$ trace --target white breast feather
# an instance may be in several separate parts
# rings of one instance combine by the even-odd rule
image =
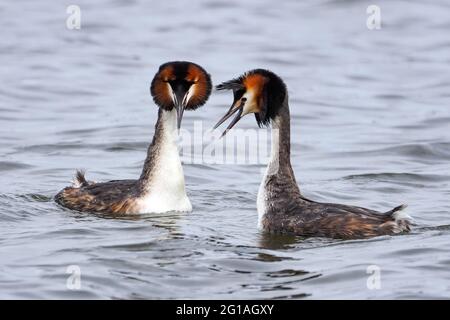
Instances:
[[[155,165],[155,170],[152,175],[152,179],[149,186],[149,193],[145,196],[139,199],[139,211],[142,213],[159,213],[171,211],[190,212],[192,208],[190,201],[186,194],[185,187],[184,175],[177,144],[178,135],[177,126],[176,109],[163,112],[164,121],[163,136],[159,150],[158,161]]]

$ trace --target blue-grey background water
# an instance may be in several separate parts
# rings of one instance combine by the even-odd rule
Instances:
[[[3,1],[0,5],[0,180],[0,298],[446,298],[450,298],[450,93],[450,5],[448,1],[188,1],[45,1]],[[292,122],[292,163],[303,193],[314,200],[355,204],[384,211],[402,203],[409,204],[408,212],[418,223],[410,235],[350,241],[267,236],[257,230],[256,196],[264,164],[252,165],[185,164],[186,186],[195,210],[189,214],[148,215],[132,219],[114,219],[68,211],[56,205],[51,198],[70,181],[75,168],[86,168],[89,179],[100,181],[138,177],[153,132],[157,111],[147,88],[160,63],[178,59],[195,61],[209,70],[216,85],[256,66],[271,69],[285,80],[290,91]],[[190,130],[196,120],[206,127],[212,126],[230,105],[230,93],[214,93],[203,109],[185,114],[183,128]],[[72,3],[81,7],[81,30],[71,30],[66,27],[66,7]],[[381,30],[368,30],[366,8],[373,3],[381,8]],[[81,271],[81,290],[69,290],[67,268],[75,264]],[[367,285],[370,270],[380,269],[380,287]],[[238,123],[239,128],[253,128],[256,124],[251,116]]]

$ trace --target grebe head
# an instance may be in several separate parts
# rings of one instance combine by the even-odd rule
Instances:
[[[232,121],[223,134],[224,136],[241,118],[247,114],[254,113],[258,126],[267,125],[275,118],[279,111],[286,96],[287,92],[286,86],[280,77],[268,70],[260,69],[256,69],[247,72],[235,79],[223,83],[215,87],[219,90],[233,90],[234,100],[229,110],[219,122],[214,127],[215,129],[234,114],[237,113],[236,117]]]
[[[156,104],[161,108],[169,111],[176,107],[178,122],[178,128],[180,128],[182,118],[184,110],[194,110],[205,104],[211,92],[212,86],[210,75],[200,66],[192,62],[180,61],[168,62],[160,66],[151,83],[150,91]]]

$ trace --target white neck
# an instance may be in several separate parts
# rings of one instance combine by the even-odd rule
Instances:
[[[275,118],[272,123],[271,136],[271,153],[270,157],[265,176],[272,175],[276,174],[278,172],[280,164],[280,121],[281,121],[279,116],[275,117]]]
[[[262,229],[262,219],[266,211],[267,206],[268,196],[266,188],[266,184],[268,177],[277,173],[279,169],[280,163],[279,158],[279,154],[280,146],[279,148],[280,134],[279,126],[280,124],[280,120],[277,116],[272,123],[271,138],[271,153],[269,161],[264,175],[259,188],[257,199],[258,223],[258,228]]]
[[[155,134],[156,140],[153,144],[150,151],[154,160],[149,171],[149,176],[145,181],[143,194],[141,198],[142,206],[141,210],[145,212],[189,211],[193,210],[186,194],[185,187],[184,175],[177,144],[178,134],[176,109],[169,111],[161,110]]]

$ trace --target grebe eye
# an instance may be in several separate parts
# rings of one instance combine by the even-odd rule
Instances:
[[[248,99],[244,97],[240,100],[243,102],[246,102],[247,100]]]

